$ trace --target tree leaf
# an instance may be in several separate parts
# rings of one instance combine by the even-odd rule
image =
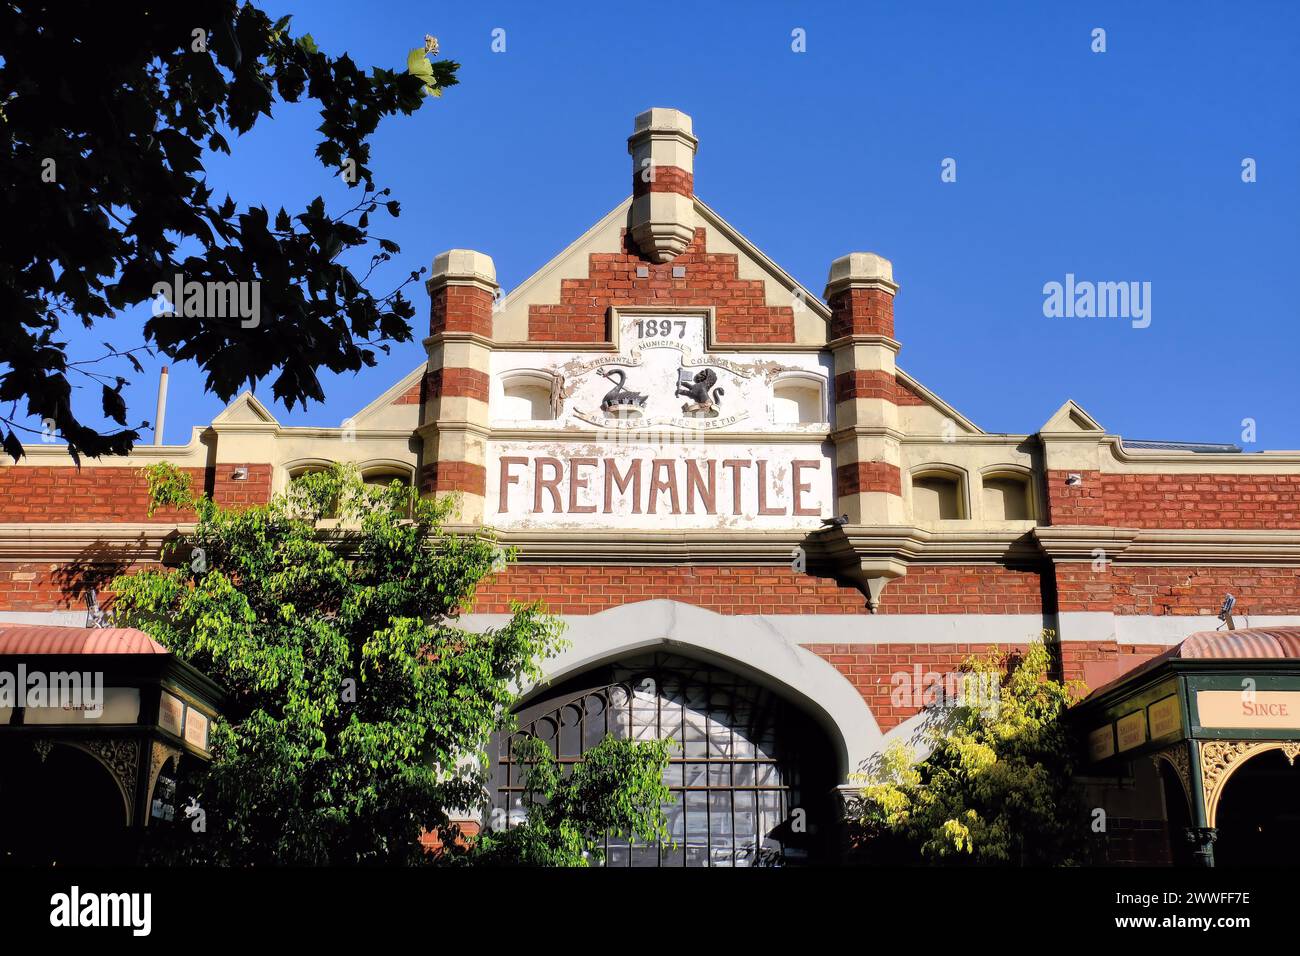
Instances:
[[[104,415],[121,425],[126,426],[126,404],[120,393],[122,386],[119,381],[117,387],[112,389],[104,385],[102,391],[102,405]]]

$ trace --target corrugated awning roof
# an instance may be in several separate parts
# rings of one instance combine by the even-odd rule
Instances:
[[[1291,626],[1268,628],[1249,628],[1238,630],[1205,631],[1192,634],[1169,652],[1169,656],[1184,659],[1295,659],[1300,658],[1300,627]]]
[[[170,654],[168,650],[143,631],[129,628],[84,628],[52,626],[0,625],[0,655],[87,654]]]
[[[1090,692],[1087,699],[1093,699],[1172,659],[1209,661],[1214,660],[1300,660],[1300,626],[1280,626],[1242,629],[1194,632],[1178,644],[1159,654],[1145,660]]]

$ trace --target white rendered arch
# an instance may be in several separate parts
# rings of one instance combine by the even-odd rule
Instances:
[[[618,606],[590,615],[563,615],[569,648],[545,662],[546,682],[524,689],[524,699],[572,675],[637,652],[662,649],[711,662],[770,689],[800,707],[823,727],[841,763],[838,769],[842,782],[883,748],[880,728],[862,696],[834,666],[780,633],[778,616],[728,616],[682,602],[661,599]],[[466,615],[461,625],[475,629],[497,626],[509,618],[504,615]]]

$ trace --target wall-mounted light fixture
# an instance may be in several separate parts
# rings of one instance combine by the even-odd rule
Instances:
[[[1224,598],[1218,618],[1222,621],[1226,623],[1228,630],[1235,630],[1235,624],[1232,613],[1236,599],[1231,593],[1227,593]],[[1249,618],[1247,622],[1249,625]]]

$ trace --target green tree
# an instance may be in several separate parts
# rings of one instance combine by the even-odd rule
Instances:
[[[674,741],[648,741],[633,745],[608,736],[585,754],[583,761],[566,777],[546,742],[528,737],[513,745],[516,758],[528,767],[524,782],[523,804],[528,813],[525,822],[500,831],[485,833],[473,846],[467,862],[489,865],[581,866],[602,860],[601,838],[605,833],[634,834],[649,842],[666,842],[669,837],[662,808],[672,797],[662,778]]]
[[[0,223],[0,382],[0,443],[15,460],[24,453],[17,432],[47,430],[65,440],[73,458],[127,453],[147,422],[130,427],[121,391],[127,376],[143,371],[134,353],[155,348],[175,360],[193,360],[205,373],[207,387],[225,400],[274,372],[271,392],[288,406],[324,399],[317,370],[352,371],[375,364],[375,350],[410,338],[414,308],[401,291],[419,272],[385,293],[366,288],[371,271],[400,251],[394,242],[368,234],[368,215],[380,208],[396,217],[400,204],[373,183],[368,140],[384,116],[413,113],[429,97],[456,83],[457,63],[438,59],[434,37],[409,52],[404,70],[359,68],[346,54],[334,57],[318,49],[310,34],[292,35],[287,16],[274,22],[257,4],[240,0],[135,0],[128,4],[93,0],[0,0]],[[321,120],[315,154],[331,178],[341,176],[357,193],[352,208],[332,215],[319,195],[297,214],[217,199],[206,181],[204,154],[231,151],[230,140],[248,131],[277,105],[306,97],[319,105]],[[145,300],[155,302],[140,345],[122,350],[105,341],[102,356],[70,357],[62,325],[74,317],[87,328]],[[172,286],[177,275],[210,291],[258,286],[257,322],[240,316],[159,309],[158,285]],[[119,428],[104,433],[82,421],[91,404]],[[345,262],[370,252],[369,269],[355,275]],[[18,404],[45,429],[22,425]]]
[[[996,647],[983,658],[974,657],[964,664],[963,699],[959,705],[934,711],[922,734],[930,755],[918,763],[907,745],[892,745],[864,778],[857,814],[859,848],[869,862],[1014,865],[1066,865],[1079,862],[1086,837],[1071,781],[1074,764],[1074,743],[1061,717],[1083,688],[1079,682],[1063,682],[1050,678],[1049,631],[1032,643],[1018,660],[1004,661]]]
[[[447,848],[462,842],[451,815],[483,806],[492,735],[511,730],[516,688],[541,678],[541,661],[562,645],[561,624],[538,605],[515,604],[509,622],[480,634],[457,626],[457,614],[472,601],[478,581],[514,558],[487,535],[452,534],[443,529],[456,504],[452,497],[428,501],[398,481],[382,488],[365,485],[353,469],[342,467],[300,478],[266,505],[230,511],[192,493],[189,475],[166,463],[146,469],[154,504],[194,508],[196,529],[186,537],[177,568],[150,569],[116,578],[114,611],[120,624],[139,627],[226,688],[230,698],[211,732],[212,762],[181,786],[205,811],[207,832],[196,834],[182,822],[158,830],[163,860],[243,865],[430,862],[419,841],[423,832],[437,832]],[[539,774],[536,823],[525,830],[531,845],[512,856],[524,835],[492,840],[492,861],[577,863],[593,837],[608,826],[633,825],[660,834],[658,781],[663,769],[662,746],[610,740],[592,767],[564,782]],[[462,847],[438,858],[475,861]]]

